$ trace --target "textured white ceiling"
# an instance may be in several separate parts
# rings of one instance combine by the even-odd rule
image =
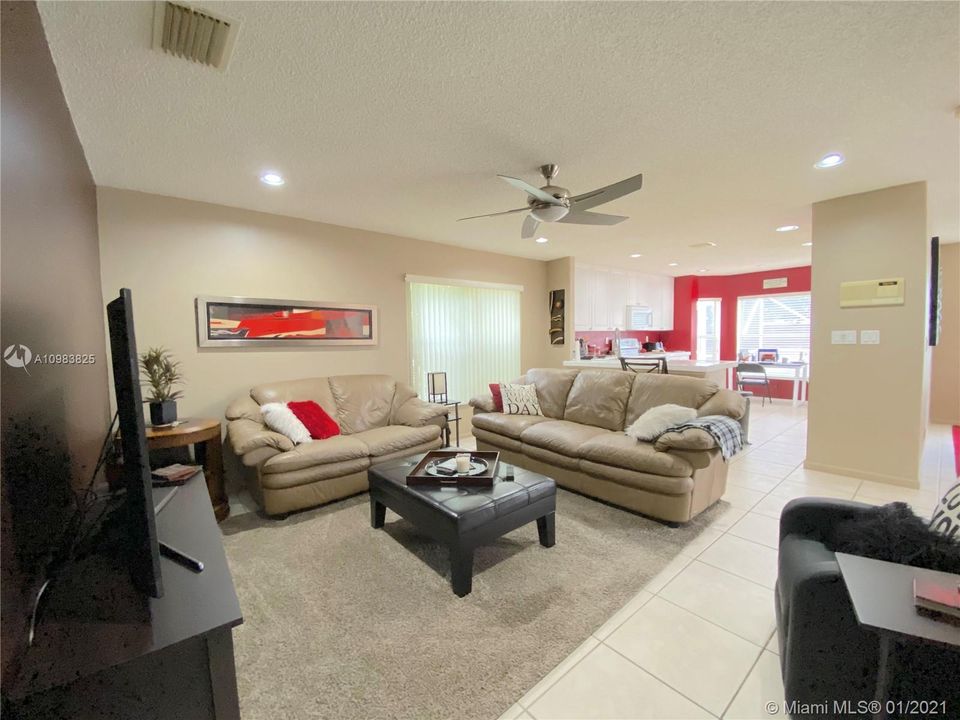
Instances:
[[[948,241],[958,240],[958,121],[954,110],[960,103],[960,4],[953,2],[556,3],[552,2],[211,2],[200,5],[242,21],[235,55],[224,73],[151,51],[152,2],[40,2],[40,11],[74,120],[96,183],[229,205],[535,258],[565,256],[670,274],[731,272],[809,263],[810,202],[917,180],[929,181],[930,231]],[[596,209],[632,217],[618,227],[543,226],[548,245],[519,240],[520,215],[455,223],[458,217],[519,207],[525,197],[494,177],[501,172],[537,181],[536,166],[549,161],[561,165],[557,183],[579,193],[643,171],[646,183],[639,193]],[[812,163],[829,150],[845,153],[847,164],[833,170],[815,171]],[[267,168],[281,171],[289,182],[281,189],[264,187],[256,178]],[[801,231],[779,234],[773,228],[798,223]],[[690,249],[690,243],[717,242],[716,249]]]

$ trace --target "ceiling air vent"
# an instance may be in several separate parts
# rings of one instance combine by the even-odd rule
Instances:
[[[715,247],[718,245],[714,242],[706,241],[708,242],[704,242],[692,244],[688,247],[695,248],[700,248]]]
[[[225,68],[232,53],[238,29],[238,22],[182,3],[160,0],[155,3],[153,31],[153,47],[175,56],[220,69]]]

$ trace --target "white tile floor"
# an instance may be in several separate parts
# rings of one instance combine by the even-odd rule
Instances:
[[[911,490],[802,468],[806,438],[806,408],[779,403],[753,409],[750,446],[732,462],[725,499],[731,504],[653,580],[503,714],[502,719],[520,718],[537,720],[639,718],[720,718],[746,720],[786,716],[766,712],[764,704],[783,701],[773,603],[780,512],[790,499],[809,495],[853,499],[879,504],[899,499],[910,503],[920,515],[929,514],[939,494],[956,482],[949,426],[930,426],[919,489]]]
[[[956,482],[950,426],[930,426],[922,467],[920,488],[913,490],[802,468],[806,438],[806,409],[782,402],[752,409],[750,446],[732,461],[725,500],[730,504],[655,577],[554,669],[506,710],[501,719],[547,720],[724,718],[731,720],[752,720],[786,716],[765,712],[764,704],[783,701],[773,603],[780,512],[791,499],[808,495],[854,499],[875,504],[901,500],[911,503],[919,514],[929,515],[939,494]],[[257,510],[254,499],[245,491],[230,498],[232,516]],[[460,445],[465,448],[476,448],[473,437],[463,436]]]

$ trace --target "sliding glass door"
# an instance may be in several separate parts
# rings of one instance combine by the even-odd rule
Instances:
[[[521,287],[476,283],[459,284],[455,281],[430,278],[407,278],[411,364],[411,384],[421,397],[426,398],[426,374],[432,372],[446,372],[449,398],[464,402],[487,389],[488,383],[512,381],[520,375],[521,301]]]

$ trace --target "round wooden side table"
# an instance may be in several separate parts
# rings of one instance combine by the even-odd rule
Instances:
[[[208,491],[217,521],[221,522],[228,517],[230,510],[228,499],[225,491],[220,420],[198,418],[185,420],[172,427],[146,427],[146,434],[149,450],[164,449],[193,445],[196,461],[203,466]]]

